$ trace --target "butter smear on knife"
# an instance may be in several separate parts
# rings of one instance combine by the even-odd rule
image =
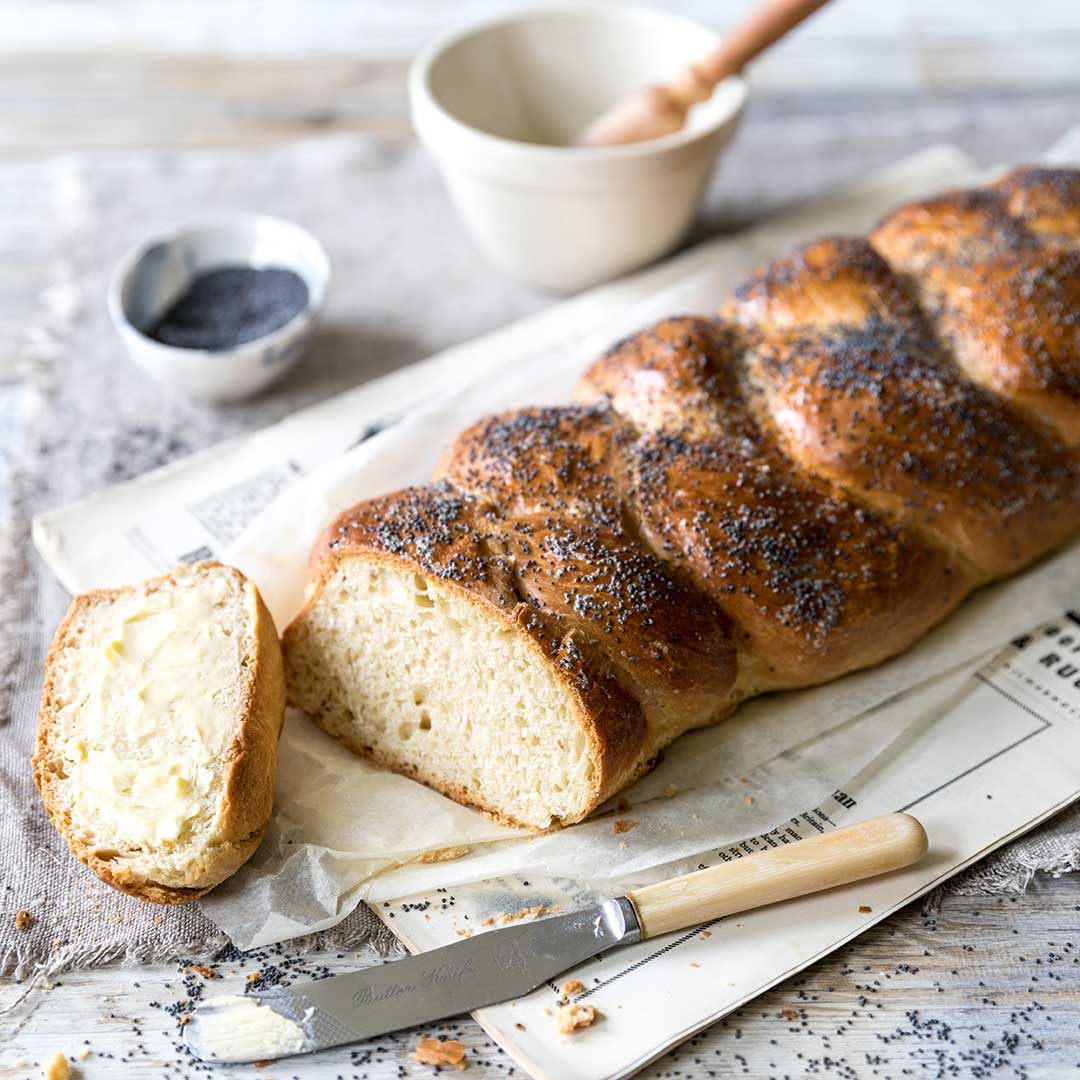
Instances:
[[[252,998],[235,995],[225,995],[206,1000],[199,1012],[201,1035],[200,1056],[205,1060],[244,1061],[260,1055],[273,1058],[301,1052],[305,1045],[305,1034],[298,1024],[269,1007],[260,1004]]]

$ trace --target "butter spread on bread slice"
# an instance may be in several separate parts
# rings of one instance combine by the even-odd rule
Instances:
[[[276,631],[254,585],[238,571],[213,562],[185,567],[137,587],[93,592],[77,597],[57,633],[48,657],[34,766],[35,778],[53,822],[75,854],[107,883],[146,900],[169,903],[194,899],[234,872],[258,846],[271,810],[274,767],[284,708],[282,662]]]

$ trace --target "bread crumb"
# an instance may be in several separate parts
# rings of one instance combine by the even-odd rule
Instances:
[[[552,908],[545,906],[536,906],[536,907],[502,915],[500,920],[505,923],[531,917],[538,917],[550,913]]]
[[[626,841],[619,841],[618,845],[620,849],[627,849],[629,846]]]
[[[456,935],[462,937],[472,937],[472,929],[456,929],[455,932]]]
[[[31,912],[27,910],[19,910],[15,917],[15,928],[19,931],[24,931],[28,930],[34,925],[35,919]]]
[[[571,1003],[560,1007],[556,1016],[556,1022],[559,1032],[563,1034],[571,1034],[577,1029],[591,1026],[597,1018],[598,1014],[594,1006]]]
[[[624,819],[619,819],[613,822],[613,832],[618,835],[626,833],[637,826],[637,822],[631,822]]]
[[[490,916],[481,922],[480,926],[490,926],[494,924],[495,920],[495,916]]]
[[[753,798],[747,794],[743,799],[743,805],[750,807],[753,803]]]
[[[253,983],[257,981],[262,975],[262,971],[258,970],[247,975],[246,979],[248,983]]]
[[[90,1057],[92,1052],[90,1047],[84,1046],[76,1055],[79,1060],[85,1060]]]
[[[799,1016],[797,1011],[793,1009],[784,1009],[780,1011],[780,1017],[787,1020],[797,1020]]]
[[[460,1070],[465,1069],[467,1064],[465,1060],[467,1049],[463,1043],[457,1040],[442,1040],[430,1038],[425,1038],[418,1043],[413,1054],[413,1058],[417,1063],[437,1066],[451,1065]]]
[[[712,932],[706,929],[701,931],[701,936],[704,940],[712,936]]]
[[[694,968],[699,968],[700,964],[696,962],[690,962],[690,966]]]
[[[29,1064],[26,1059],[21,1058],[16,1060],[14,1064],[14,1068],[26,1068]]]
[[[68,1080],[72,1075],[72,1071],[65,1055],[58,1051],[43,1066],[42,1074],[43,1080]]]
[[[859,913],[872,913],[872,908],[868,905],[860,905],[858,908]]]
[[[253,1067],[259,1069],[264,1068],[272,1064],[273,1059],[266,1059],[253,1062]]]
[[[562,984],[562,992],[565,994],[572,994],[581,992],[585,989],[584,985],[579,979],[569,979]]]
[[[665,798],[672,798],[678,794],[679,790],[678,786],[674,784],[671,784],[664,788],[663,794]]]
[[[416,858],[416,862],[424,864],[438,863],[457,859],[469,853],[471,848],[467,846],[453,846],[424,852]]]
[[[184,973],[196,973],[207,979],[217,978],[218,974],[215,970],[207,966],[198,964],[194,964],[189,967],[184,969]]]
[[[527,1030],[524,1025],[517,1021],[514,1025],[515,1029],[523,1032]]]

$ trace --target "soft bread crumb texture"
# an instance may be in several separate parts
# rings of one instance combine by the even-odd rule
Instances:
[[[559,1032],[566,1035],[572,1034],[578,1029],[590,1026],[595,1022],[599,1015],[594,1006],[571,1003],[560,1006],[556,1014],[556,1025]]]
[[[505,819],[534,828],[546,828],[557,820],[577,820],[588,811],[595,788],[597,766],[576,700],[535,643],[499,613],[460,588],[381,558],[346,558],[336,564],[311,605],[286,633],[286,668],[290,700],[351,749],[435,787],[458,800],[500,813]]]
[[[72,1070],[64,1054],[58,1051],[45,1063],[42,1069],[43,1080],[69,1080],[72,1075]]]
[[[453,846],[444,848],[427,851],[420,854],[415,861],[422,864],[431,864],[455,860],[468,854],[472,849],[468,846]]]
[[[216,564],[197,564],[133,589],[104,591],[77,598],[50,651],[34,769],[51,818],[75,854],[111,884],[148,899],[166,902],[191,899],[227,876],[255,849],[271,807],[274,757],[283,714],[283,681],[277,636],[254,587],[239,572]]]
[[[221,803],[221,770],[239,729],[244,668],[253,662],[254,643],[241,585],[229,575],[208,575],[206,579],[189,579],[181,587],[145,594],[138,590],[90,610],[55,669],[65,704],[60,708],[56,768],[69,780],[70,812],[77,825],[96,840],[98,857],[129,844],[152,850],[203,838],[213,827]]]
[[[417,1045],[412,1056],[418,1063],[436,1066],[451,1065],[459,1070],[463,1070],[467,1067],[466,1056],[467,1048],[463,1043],[457,1040],[442,1040],[434,1038],[424,1038]]]
[[[554,908],[549,906],[535,906],[531,908],[521,910],[516,912],[503,914],[500,919],[504,923],[531,918],[538,918],[551,913],[553,911],[558,909],[558,904]]]

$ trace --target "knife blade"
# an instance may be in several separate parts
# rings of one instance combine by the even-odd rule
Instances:
[[[521,997],[552,978],[610,948],[649,939],[732,914],[903,868],[921,859],[929,846],[922,825],[910,815],[897,812],[793,842],[782,833],[765,837],[766,850],[635,890],[587,909],[487,931],[459,942],[402,960],[297,986],[204,1000],[184,1029],[185,1042],[195,1057],[208,1062],[239,1063],[273,1059],[349,1043]]]
[[[289,1053],[304,1053],[370,1038],[390,1031],[448,1017],[527,994],[551,978],[613,946],[641,941],[641,931],[633,904],[623,896],[583,910],[486,932],[465,940],[398,961],[309,983],[295,989],[275,989],[238,997],[211,998],[198,1007],[183,1031],[187,1047],[203,1061],[238,1063],[274,1058],[276,1044]],[[247,1023],[263,1036],[252,1038],[240,1030]],[[256,1013],[268,1009],[284,1022]]]

